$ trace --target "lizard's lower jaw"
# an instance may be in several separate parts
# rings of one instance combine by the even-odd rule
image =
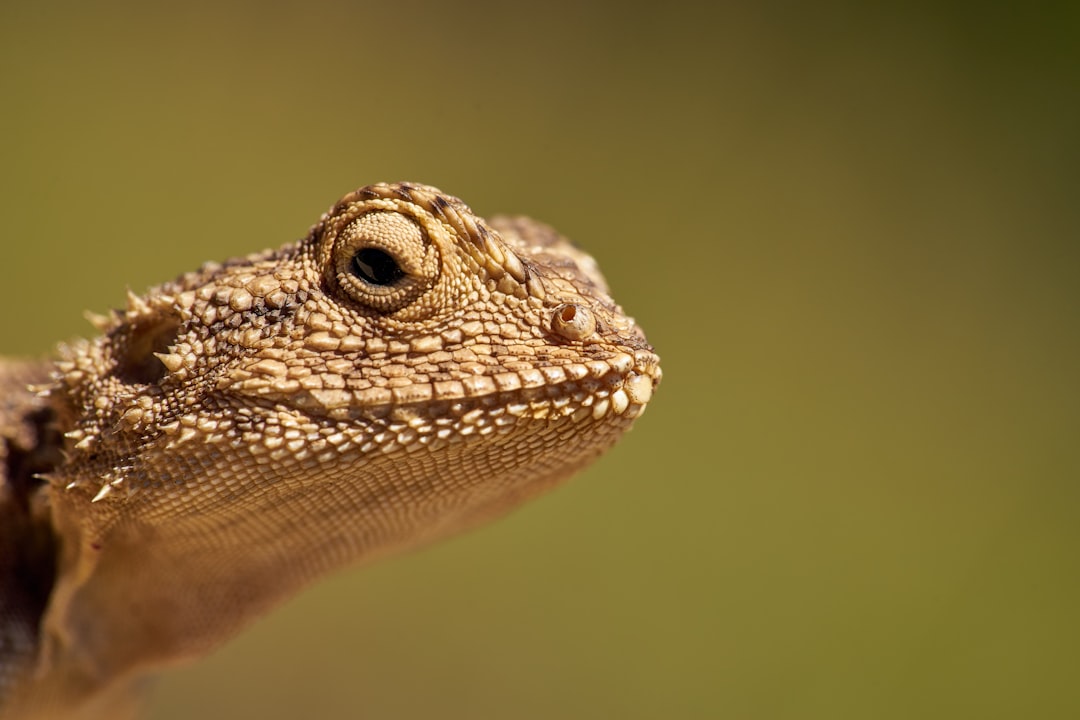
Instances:
[[[459,532],[504,514],[576,473],[616,442],[642,412],[661,376],[656,355],[641,349],[603,369],[597,364],[580,380],[447,404],[448,415],[437,418],[390,411],[369,422],[367,432],[349,438],[340,432],[309,437],[298,451],[289,449],[286,429],[280,443],[206,442],[199,466],[179,462],[181,456],[161,454],[147,470],[165,483],[98,505],[104,525],[89,525],[88,502],[58,490],[54,497],[61,520],[81,528],[70,532],[58,602],[47,618],[47,631],[64,663],[79,662],[71,672],[121,677],[132,668],[153,669],[202,655],[229,638],[253,619],[328,571],[374,559]],[[236,485],[233,503],[211,515],[200,510],[221,488],[214,483],[232,467],[246,467],[244,486]],[[77,658],[64,655],[67,646],[80,650]],[[335,462],[327,466],[322,454],[332,452]],[[304,519],[294,516],[297,506],[305,509]],[[440,462],[427,462],[437,448]],[[206,607],[230,609],[207,614]]]

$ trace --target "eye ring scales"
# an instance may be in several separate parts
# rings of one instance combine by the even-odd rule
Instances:
[[[333,270],[337,285],[354,301],[379,313],[395,313],[408,308],[436,283],[440,274],[439,252],[421,225],[413,218],[401,212],[377,210],[356,216],[335,233],[333,240]]]

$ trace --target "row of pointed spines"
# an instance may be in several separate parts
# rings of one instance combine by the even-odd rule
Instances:
[[[27,386],[28,390],[44,400],[55,400],[59,394],[70,392],[85,379],[86,374],[95,369],[86,366],[92,359],[94,341],[80,338],[58,345],[58,356],[54,361],[50,382]],[[185,314],[183,310],[175,307],[175,297],[167,294],[150,295],[152,301],[129,290],[126,294],[126,305],[124,309],[114,309],[107,316],[87,310],[83,316],[102,336],[107,336],[126,324],[166,308]],[[137,485],[123,482],[134,467],[125,465],[113,468],[97,479],[102,483],[90,502],[96,502],[119,495],[129,497],[140,489]],[[71,467],[71,463],[79,459],[75,455],[92,452],[101,431],[85,427],[77,427],[62,434],[71,445],[63,450],[64,466]],[[92,479],[88,477],[68,480],[60,470],[47,473],[39,473],[34,476],[39,481],[61,486],[68,491],[87,485]],[[163,353],[154,353],[170,372],[177,370],[179,357]]]

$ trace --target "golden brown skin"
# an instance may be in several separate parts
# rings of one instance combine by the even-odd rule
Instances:
[[[0,418],[7,456],[0,505],[0,538],[11,561],[38,568],[39,600],[22,579],[0,592],[0,680],[0,714],[4,717],[114,717],[139,675],[204,654],[310,581],[339,568],[459,531],[507,510],[575,473],[612,445],[641,413],[660,377],[658,359],[635,324],[612,300],[593,260],[547,227],[525,218],[482,220],[460,201],[429,186],[402,184],[369,186],[343,197],[299,243],[198,270],[130,299],[127,309],[97,320],[101,337],[62,349],[51,376],[35,365],[0,365],[0,386],[15,399]],[[17,453],[36,453],[37,466],[29,469],[9,460]],[[23,386],[49,381],[36,395]]]

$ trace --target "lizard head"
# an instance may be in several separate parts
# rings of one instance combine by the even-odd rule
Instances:
[[[499,514],[583,468],[616,441],[641,413],[661,376],[657,358],[637,325],[613,302],[593,259],[546,226],[523,218],[480,219],[462,202],[429,186],[372,185],[345,196],[298,243],[200,269],[128,299],[127,309],[92,319],[102,335],[61,348],[51,385],[40,393],[65,440],[62,455],[46,472],[40,506],[56,546],[54,581],[41,619],[34,666],[35,692],[48,699],[49,707],[102,706],[137,675],[204,654],[263,612],[330,570],[445,535]]]
[[[634,322],[612,301],[594,260],[546,226],[521,218],[479,219],[460,201],[427,186],[372,185],[343,197],[297,244],[203,268],[129,299],[127,308],[93,320],[103,335],[62,349],[49,395],[67,439],[65,460],[49,474],[48,496],[61,547],[57,585],[44,621],[45,657],[74,658],[87,678],[113,677],[202,655],[265,610],[332,569],[442,536],[496,516],[581,469],[614,443],[640,414],[661,377],[657,358]]]
[[[138,521],[178,529],[186,516],[220,541],[277,543],[283,526],[304,525],[332,540],[308,540],[331,563],[440,535],[502,512],[582,468],[616,441],[643,410],[661,376],[657,358],[637,325],[613,302],[593,259],[546,226],[523,218],[479,219],[464,203],[431,187],[405,183],[367,186],[342,198],[300,242],[244,259],[209,265],[130,300],[128,308],[101,322],[103,337],[71,348],[59,365],[59,387],[70,406],[72,459],[56,480],[78,495],[106,502],[110,519],[137,513]]]

